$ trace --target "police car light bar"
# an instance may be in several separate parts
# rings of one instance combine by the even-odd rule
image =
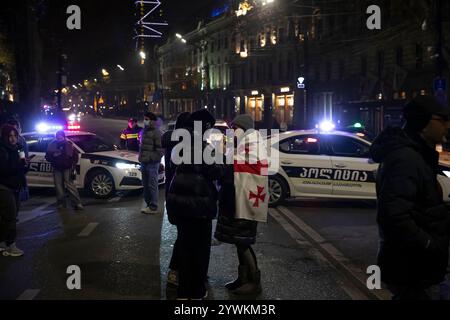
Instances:
[[[81,127],[80,125],[68,125],[68,131],[78,131],[82,128]]]
[[[36,127],[36,130],[40,133],[44,133],[48,132],[57,131],[63,130],[65,128],[61,125],[50,125],[46,123],[42,122],[43,123],[39,123]]]
[[[321,131],[326,132],[330,132],[334,130],[336,126],[331,122],[327,121],[325,121],[321,123],[319,128],[320,128]]]

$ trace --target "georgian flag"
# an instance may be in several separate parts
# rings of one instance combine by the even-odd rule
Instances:
[[[234,175],[236,219],[241,219],[266,223],[268,214],[269,193],[268,180],[268,166],[266,146],[258,131],[253,130],[245,135],[241,140],[238,145],[234,160]]]

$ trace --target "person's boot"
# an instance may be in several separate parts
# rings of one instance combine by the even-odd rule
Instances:
[[[258,270],[254,272],[248,272],[247,277],[248,277],[248,281],[241,286],[231,292],[234,294],[239,295],[257,295],[261,293],[262,292],[261,281],[261,275],[260,270]]]
[[[226,284],[225,287],[229,290],[235,290],[247,282],[247,269],[245,265],[240,265],[238,269],[238,278],[234,281]]]

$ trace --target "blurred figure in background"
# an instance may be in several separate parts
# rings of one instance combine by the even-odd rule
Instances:
[[[120,145],[121,149],[126,150],[137,152],[139,152],[139,146],[140,136],[142,129],[138,124],[138,120],[134,118],[130,118],[128,122],[128,127],[124,130],[123,131],[120,137]]]

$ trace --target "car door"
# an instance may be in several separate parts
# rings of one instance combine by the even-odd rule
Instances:
[[[331,178],[332,170],[331,156],[327,155],[326,145],[322,143],[322,135],[297,135],[280,141],[280,164],[283,170],[286,174],[289,180],[291,187],[291,196],[320,195],[331,195],[332,191],[332,182]]]
[[[367,198],[372,199],[376,198],[375,173],[379,165],[374,163],[369,156],[370,144],[352,137],[340,135],[330,135],[328,138],[329,145],[331,150],[333,171],[333,195],[342,196],[348,196],[351,198]]]
[[[29,155],[31,159],[30,161],[29,170],[27,174],[27,181],[30,186],[43,187],[50,187],[54,186],[53,175],[53,169],[50,163],[45,160],[45,156],[49,143],[54,139],[54,135],[45,135],[34,134],[30,135],[26,135],[25,138],[27,142],[29,149]]]

